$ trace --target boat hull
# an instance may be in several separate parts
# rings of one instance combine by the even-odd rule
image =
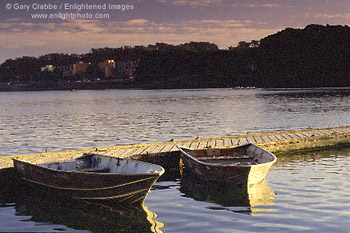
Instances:
[[[277,158],[272,153],[268,152],[257,146],[249,143],[235,148],[213,148],[192,150],[187,148],[179,148],[182,154],[182,159],[186,169],[187,169],[203,180],[212,181],[217,181],[237,185],[255,184],[262,181]],[[264,162],[255,164],[239,164],[234,162],[227,158],[233,154],[235,154],[241,157],[241,161],[247,160],[247,158],[243,158],[243,156],[249,157],[250,160],[253,161],[263,155],[265,157]],[[211,162],[203,162],[196,158],[203,157],[204,156],[211,158],[206,160]],[[239,162],[239,159],[234,160]],[[218,157],[220,157],[220,163],[218,158]]]
[[[136,174],[115,174],[111,173],[103,174],[91,172],[81,172],[63,171],[50,169],[19,160],[14,160],[14,166],[20,174],[23,180],[25,180],[30,185],[70,197],[75,199],[101,203],[107,202],[130,203],[142,202],[146,197],[154,183],[155,183],[162,173]]]

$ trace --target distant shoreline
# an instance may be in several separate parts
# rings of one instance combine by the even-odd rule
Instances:
[[[217,45],[209,42],[193,42],[182,44],[177,46],[158,42],[154,45],[129,47],[92,49],[90,53],[78,55],[74,54],[49,54],[38,57],[23,57],[14,60],[10,59],[0,65],[0,91],[68,90],[73,89],[173,89],[255,87],[268,88],[350,87],[350,63],[349,57],[350,26],[313,25],[300,29],[285,28],[286,29],[257,41],[246,42],[242,41],[237,47],[232,47],[227,50],[220,50]]]
[[[0,92],[9,92],[30,91],[45,91],[66,90],[71,90],[69,91],[77,90],[93,90],[116,89],[133,89],[135,85],[131,82],[126,82],[113,80],[113,81],[89,82],[73,82],[67,83],[69,82],[63,83],[36,83],[20,84],[16,84],[0,83]]]
[[[86,82],[64,83],[42,83],[20,84],[14,84],[0,83],[0,92],[8,92],[43,91],[65,91],[88,90],[102,90],[115,89],[148,90],[156,90],[179,89],[194,89],[217,88],[231,88],[234,90],[251,90],[263,88],[263,89],[276,90],[315,90],[327,90],[331,89],[340,90],[346,90],[350,89],[350,87],[330,87],[326,86],[322,87],[292,87],[279,88],[257,87],[252,88],[250,87],[242,87],[238,88],[234,87],[186,87],[182,86],[177,88],[172,86],[173,87],[167,87],[141,86],[136,84],[132,82],[110,81],[104,81],[102,82]]]

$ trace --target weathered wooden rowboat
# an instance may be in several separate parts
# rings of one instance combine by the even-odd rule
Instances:
[[[164,172],[163,168],[157,165],[130,159],[112,157],[96,154],[87,154],[74,160],[61,162],[54,162],[35,165],[18,159],[13,159],[15,168],[17,169],[23,179],[30,184],[53,191],[66,195],[75,199],[98,203],[104,203],[115,202],[128,204],[132,203],[141,202],[145,199],[152,186]]]
[[[182,159],[186,169],[188,169],[201,179],[209,181],[216,181],[233,184],[252,184],[260,182],[264,179],[270,168],[277,159],[275,155],[267,151],[252,143],[248,143],[234,148],[213,148],[197,149],[193,150],[188,148],[177,146],[182,155]]]

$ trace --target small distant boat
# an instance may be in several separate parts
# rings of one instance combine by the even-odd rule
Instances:
[[[152,186],[164,172],[164,168],[157,165],[130,159],[124,158],[119,158],[90,153],[71,161],[45,163],[36,165],[22,160],[14,159],[14,166],[20,174],[23,180],[38,187],[44,188],[50,191],[57,191],[75,199],[98,203],[117,202],[127,204],[141,202],[145,199]]]
[[[203,180],[211,181],[215,181],[232,184],[241,185],[253,184],[261,182],[265,177],[271,167],[277,160],[275,155],[251,143],[249,143],[233,148],[213,148],[197,149],[193,150],[188,148],[177,146],[182,154],[182,159],[186,169],[187,169]]]

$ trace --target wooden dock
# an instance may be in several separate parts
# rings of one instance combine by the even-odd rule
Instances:
[[[168,157],[167,162],[176,164],[179,161],[170,161],[172,156],[174,159],[179,154],[175,144],[192,148],[219,147],[232,147],[249,142],[256,144],[278,155],[288,152],[299,150],[310,150],[321,149],[340,146],[350,146],[350,126],[342,127],[314,129],[291,131],[285,131],[269,133],[242,135],[227,137],[199,139],[180,141],[176,141],[142,144],[119,146],[104,148],[95,148],[84,150],[57,152],[12,156],[4,157],[0,157],[0,172],[13,167],[12,158],[19,157],[27,161],[34,163],[41,163],[51,161],[60,161],[74,159],[86,153],[93,152],[112,156],[125,157],[131,157],[148,161],[152,161],[152,158]]]

